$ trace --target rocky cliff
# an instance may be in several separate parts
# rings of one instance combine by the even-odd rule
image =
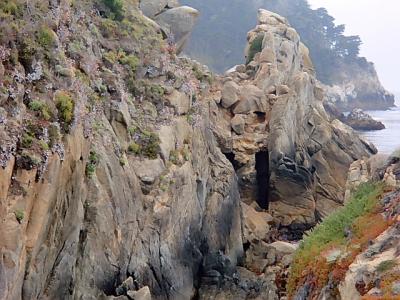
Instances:
[[[269,206],[274,215],[280,217],[283,225],[312,224],[319,218],[324,216],[343,203],[342,189],[345,184],[348,166],[357,158],[369,155],[376,150],[354,134],[352,130],[337,120],[329,120],[323,107],[324,91],[316,80],[313,66],[307,49],[301,42],[297,33],[282,16],[260,9],[257,27],[248,33],[248,44],[246,49],[248,64],[238,66],[222,79],[221,88],[222,92],[218,110],[213,113],[215,127],[214,131],[223,151],[229,156],[237,171],[243,201],[250,202],[259,195],[259,205],[265,208]]]
[[[331,85],[326,85],[325,88],[327,91],[327,101],[334,104],[340,111],[350,111],[356,108],[367,110],[384,110],[394,106],[395,104],[395,99],[393,94],[389,92],[383,87],[373,64],[364,60],[360,60],[359,62],[341,66],[340,71],[335,76],[335,83]]]
[[[258,284],[259,278],[242,270],[247,286],[237,276],[236,261],[243,262],[242,213],[240,201],[270,209],[279,224],[297,226],[310,225],[342,203],[347,169],[354,160],[370,154],[372,148],[337,120],[330,122],[322,106],[323,91],[318,88],[307,50],[284,18],[266,11],[259,11],[259,26],[249,33],[248,67],[241,66],[228,77],[215,80],[206,68],[188,59],[176,57],[197,14],[193,9],[168,4],[144,15],[146,2],[109,0],[77,1],[40,1],[7,0],[0,4],[0,222],[0,299],[150,299],[189,299],[195,296],[210,299],[207,288],[199,295],[199,287],[229,274],[235,288],[244,293],[243,298],[250,297],[254,291],[270,290],[271,278]]]
[[[221,251],[235,261],[242,251],[239,195],[234,170],[218,147],[210,127],[208,103],[199,101],[201,92],[207,85],[207,76],[197,64],[175,57],[175,45],[164,41],[158,26],[142,15],[135,1],[88,1],[84,2],[56,1],[7,1],[1,4],[1,33],[1,56],[0,133],[1,137],[0,200],[0,299],[101,299],[127,293],[115,289],[129,277],[133,290],[149,286],[154,299],[188,299],[192,297],[201,262],[206,255]]]

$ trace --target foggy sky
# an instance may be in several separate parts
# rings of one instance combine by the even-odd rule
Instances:
[[[346,35],[359,35],[363,42],[361,49],[361,56],[364,56],[375,64],[377,70],[381,81],[386,88],[393,92],[400,92],[400,0],[308,0],[313,8],[325,7],[332,16],[335,17],[337,24],[346,24]]]

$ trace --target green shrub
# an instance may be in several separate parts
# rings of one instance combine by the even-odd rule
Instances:
[[[130,143],[128,147],[128,151],[137,155],[139,155],[141,151],[141,149],[140,145],[135,142],[131,142],[133,143]]]
[[[104,4],[108,7],[111,12],[110,18],[111,16],[111,18],[119,21],[123,19],[124,12],[123,5],[123,0],[102,0]]]
[[[132,136],[133,136],[138,132],[138,128],[135,126],[130,126],[128,129],[128,133]]]
[[[89,156],[89,160],[86,165],[86,169],[85,171],[86,175],[88,178],[92,178],[96,170],[96,168],[99,162],[99,155],[93,150],[91,150]]]
[[[117,63],[120,57],[120,53],[116,51],[109,51],[105,53],[104,52],[103,57],[108,63],[113,64]]]
[[[48,143],[44,142],[46,141],[40,140],[39,139],[39,144],[42,150],[46,151],[49,150],[49,146]]]
[[[37,34],[37,40],[40,45],[46,50],[49,50],[55,46],[56,40],[56,35],[53,30],[46,26],[42,26],[39,30]]]
[[[56,125],[52,124],[51,124],[48,129],[49,137],[49,147],[52,147],[57,143],[61,136],[60,133],[59,129]]]
[[[151,159],[156,159],[160,150],[160,146],[159,145],[160,141],[158,135],[155,133],[149,133],[151,134],[142,136],[141,143],[142,147],[141,145],[143,155]]]
[[[23,11],[22,7],[16,3],[12,0],[4,0],[0,2],[0,9],[3,13],[7,15],[20,16],[22,15]]]
[[[183,157],[185,161],[189,161],[190,159],[190,152],[188,147],[185,147],[182,152]]]
[[[34,139],[35,138],[31,135],[26,133],[24,133],[21,140],[21,146],[24,148],[30,148],[32,146]]]
[[[58,91],[55,96],[56,106],[58,110],[58,115],[60,120],[68,125],[72,123],[75,104],[70,94],[64,91]]]
[[[139,60],[135,55],[131,54],[132,55],[125,56],[120,59],[120,63],[124,65],[127,65],[132,73],[135,73],[140,61]]]
[[[180,164],[180,154],[178,150],[171,150],[170,153],[169,157],[169,161],[176,165]]]
[[[165,94],[165,88],[162,86],[157,84],[153,84],[143,80],[136,81],[135,79],[131,79],[128,83],[128,87],[131,93],[136,97],[138,97],[142,96],[155,103],[162,101],[163,97]]]
[[[34,154],[26,151],[24,151],[19,158],[17,163],[20,168],[27,170],[31,170],[39,166],[41,162],[41,159]]]
[[[24,218],[24,211],[20,210],[16,210],[14,213],[15,216],[18,222],[21,224]]]
[[[47,121],[51,119],[51,113],[49,108],[47,104],[42,102],[38,100],[35,100],[29,103],[29,108],[33,111],[38,112],[43,119]]]
[[[252,42],[250,46],[250,47],[247,59],[247,64],[251,62],[254,58],[256,54],[262,51],[262,45],[264,37],[264,35],[263,34],[259,34]]]
[[[37,44],[32,38],[28,37],[21,41],[19,46],[18,57],[22,64],[25,66],[30,68],[32,63],[33,58],[35,55],[37,51]]]
[[[121,166],[123,166],[127,165],[128,161],[124,153],[120,158],[120,159],[119,161]]]

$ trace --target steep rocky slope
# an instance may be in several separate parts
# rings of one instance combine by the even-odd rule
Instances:
[[[255,200],[265,209],[269,204],[278,224],[299,226],[300,231],[342,203],[347,169],[354,160],[370,154],[372,148],[337,120],[329,121],[322,106],[322,91],[317,85],[309,57],[297,34],[282,17],[261,10],[257,28],[249,34],[249,55],[254,55],[252,63],[226,78],[214,79],[207,69],[195,62],[176,56],[191,29],[172,26],[168,18],[158,24],[141,13],[138,1],[99,0],[83,1],[40,1],[7,0],[0,3],[0,223],[0,299],[127,299],[150,293],[154,299],[189,299],[194,296],[209,298],[207,280],[231,275],[234,289],[239,287],[244,299],[273,287],[273,279],[261,280],[254,274],[242,269],[243,280],[237,277],[236,264],[243,261],[242,218],[240,199],[256,207]],[[197,14],[189,7],[176,14],[190,25]],[[178,38],[172,32],[186,33]],[[199,287],[204,287],[204,294],[198,294]],[[170,17],[172,8],[164,7]]]
[[[192,296],[194,283],[203,257],[221,250],[234,261],[242,251],[239,197],[234,170],[219,149],[209,128],[208,103],[196,101],[208,81],[200,82],[191,69],[196,69],[198,79],[207,79],[198,66],[174,55],[174,45],[164,42],[156,26],[141,14],[135,1],[124,1],[123,7],[118,7],[118,1],[55,2],[35,1],[5,1],[1,6],[1,51],[0,137],[1,143],[0,196],[1,217],[0,234],[0,299],[96,299],[117,294],[116,287],[129,277],[134,279],[136,289],[147,284],[155,298],[187,299]]]

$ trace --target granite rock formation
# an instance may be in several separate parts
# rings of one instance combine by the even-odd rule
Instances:
[[[237,67],[221,79],[221,95],[216,104],[212,114],[215,133],[223,151],[233,163],[238,175],[242,201],[249,204],[258,197],[258,204],[263,208],[269,208],[274,216],[281,218],[282,225],[314,224],[318,218],[325,216],[343,203],[344,189],[347,171],[352,162],[377,151],[373,147],[359,137],[348,127],[336,119],[330,120],[323,106],[324,92],[315,78],[314,70],[307,48],[302,44],[298,35],[283,17],[264,10],[259,10],[258,23],[257,27],[248,33],[248,44],[246,51],[249,63]]]
[[[190,299],[195,296],[213,299],[222,290],[226,296],[237,295],[244,299],[263,295],[264,299],[277,299],[275,263],[279,260],[282,268],[289,265],[295,245],[273,239],[274,232],[266,230],[265,223],[274,227],[293,225],[301,233],[304,228],[342,204],[347,170],[352,162],[373,152],[372,148],[338,120],[329,120],[322,105],[323,90],[318,88],[307,49],[285,19],[267,11],[259,11],[259,25],[249,33],[248,64],[215,81],[207,68],[189,59],[177,57],[176,50],[164,28],[142,14],[139,5],[155,20],[176,8],[176,2],[148,1],[161,6],[143,8],[146,2],[126,1],[119,7],[119,1],[36,1],[15,0],[12,6],[1,5],[0,38],[0,299]],[[235,266],[239,264],[254,265],[263,264],[261,275]],[[241,210],[240,199],[254,209]],[[242,223],[243,213],[255,218]],[[185,24],[180,32],[191,32]],[[262,210],[269,207],[272,215]],[[215,286],[225,287],[215,291]]]

